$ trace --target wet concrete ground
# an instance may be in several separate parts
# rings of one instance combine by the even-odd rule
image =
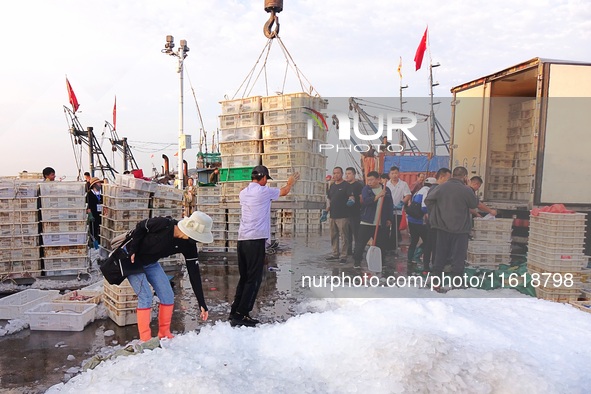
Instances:
[[[99,353],[108,354],[113,348],[138,338],[137,325],[119,327],[107,317],[95,320],[81,332],[33,331],[27,329],[0,338],[0,393],[41,393],[54,384],[67,380],[79,372],[84,361]],[[305,297],[301,289],[301,275],[339,275],[343,272],[352,275],[358,274],[351,259],[346,265],[323,260],[330,253],[330,243],[327,235],[312,234],[307,237],[283,238],[276,254],[268,256],[268,265],[278,267],[280,271],[272,272],[265,269],[264,279],[259,292],[256,305],[252,315],[259,318],[264,323],[283,321],[296,314],[294,306]],[[220,255],[201,255],[201,262],[204,290],[210,313],[208,322],[199,322],[197,303],[184,269],[172,272],[175,295],[175,310],[171,326],[172,332],[181,333],[199,329],[204,325],[227,319],[239,275],[234,255],[228,255],[227,261]],[[389,256],[384,271],[385,275],[406,274],[406,259],[407,258]],[[152,319],[152,334],[157,332],[157,319]],[[98,315],[107,316],[104,307],[100,304]],[[107,337],[103,334],[108,330],[113,330],[115,335]],[[0,320],[0,328],[8,322]]]

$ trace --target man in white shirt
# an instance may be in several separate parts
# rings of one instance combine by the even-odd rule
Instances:
[[[407,204],[411,197],[411,192],[407,183],[399,178],[399,168],[395,166],[390,168],[389,175],[390,180],[388,181],[386,185],[390,190],[392,195],[394,210],[394,221],[390,236],[390,244],[393,250],[396,252],[401,240],[401,234],[399,228],[402,217],[402,211],[405,204]]]
[[[230,315],[230,322],[232,326],[246,326],[253,327],[260,322],[251,318],[249,314],[253,308],[262,279],[264,264],[266,244],[270,242],[270,222],[271,202],[289,193],[292,187],[299,179],[299,173],[295,173],[288,178],[287,185],[280,189],[267,187],[267,180],[272,179],[266,166],[256,166],[253,170],[251,176],[252,182],[244,189],[239,194],[241,209],[241,217],[238,235],[237,252],[240,277]]]

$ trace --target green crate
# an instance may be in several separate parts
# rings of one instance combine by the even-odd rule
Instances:
[[[251,178],[252,171],[254,167],[237,167],[233,168],[220,168],[220,176],[219,178],[220,182],[248,181],[250,182]]]

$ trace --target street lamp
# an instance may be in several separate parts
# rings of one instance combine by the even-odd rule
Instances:
[[[174,41],[174,37],[167,34],[165,47],[161,51],[161,52],[178,58],[178,72],[180,76],[180,86],[179,109],[179,130],[178,153],[178,169],[177,173],[178,177],[178,185],[179,189],[184,189],[183,168],[183,153],[187,146],[187,139],[183,132],[183,63],[189,50],[186,40],[181,40],[178,48],[175,53],[173,50],[175,46]]]

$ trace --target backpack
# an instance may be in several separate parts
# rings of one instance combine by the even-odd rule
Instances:
[[[109,284],[118,285],[124,281],[127,275],[124,271],[122,260],[130,258],[124,248],[132,239],[132,231],[130,231],[115,237],[111,240],[111,244],[113,250],[106,259],[98,259],[98,264],[102,274]]]
[[[422,209],[422,202],[418,202],[414,201],[414,194],[411,198],[411,201],[410,205],[405,205],[405,209],[408,216],[412,216],[410,217],[417,219],[421,219],[424,215],[424,213]]]

